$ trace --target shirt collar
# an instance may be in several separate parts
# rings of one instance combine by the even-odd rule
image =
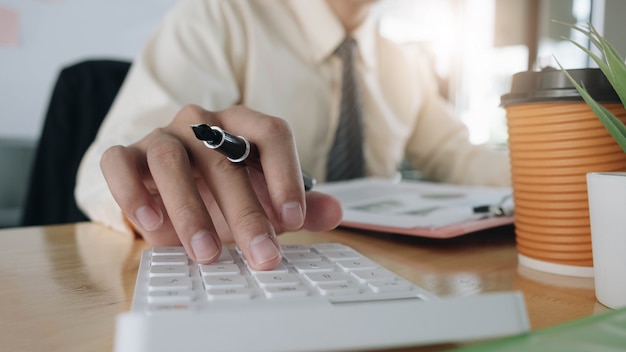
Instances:
[[[314,62],[321,63],[333,54],[336,49],[345,37],[345,32],[342,25],[326,2],[322,0],[290,0],[289,4],[297,19],[310,45]],[[375,15],[376,11],[373,8],[369,17],[353,33],[353,37],[358,44],[359,55],[361,60],[366,68],[371,68],[375,66],[375,41],[377,30],[377,19]]]

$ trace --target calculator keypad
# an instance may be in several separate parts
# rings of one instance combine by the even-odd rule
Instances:
[[[269,271],[255,271],[249,267],[239,250],[225,248],[221,256],[216,262],[206,265],[199,265],[190,260],[182,247],[156,247],[150,252],[148,275],[145,292],[147,297],[145,308],[151,312],[200,308],[227,301],[275,301],[283,299],[308,299],[313,297],[325,299],[332,303],[414,298],[419,299],[428,299],[420,288],[379,265],[348,246],[336,243],[325,243],[308,246],[304,245],[282,245],[283,261],[276,269]],[[138,280],[138,285],[144,281]]]

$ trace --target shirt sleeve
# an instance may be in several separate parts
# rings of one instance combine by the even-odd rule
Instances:
[[[134,61],[126,79],[99,130],[97,137],[84,156],[78,171],[75,195],[78,205],[92,221],[99,222],[125,233],[133,233],[110,192],[99,167],[100,159],[104,151],[113,145],[128,145],[138,141],[156,128],[167,125],[181,108],[188,104],[196,104],[210,110],[220,110],[237,103],[240,99],[240,91],[234,66],[238,64],[236,57],[241,57],[242,46],[236,45],[243,42],[241,26],[237,24],[240,14],[234,7],[229,7],[228,2],[183,0],[177,3],[168,13],[155,33]]]

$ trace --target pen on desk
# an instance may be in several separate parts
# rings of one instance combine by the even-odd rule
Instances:
[[[507,209],[506,207],[499,205],[482,205],[480,206],[474,206],[472,209],[474,214],[481,214],[498,217],[505,216],[509,216],[513,213],[512,209]]]
[[[248,140],[241,136],[236,136],[231,134],[216,126],[210,126],[206,124],[198,124],[191,126],[196,138],[204,142],[206,147],[217,151],[226,156],[228,160],[234,163],[241,163],[250,157],[256,156],[254,152],[254,146],[250,144]],[[311,190],[317,181],[303,172],[303,178],[305,191]]]
[[[486,205],[482,205],[480,206],[474,206],[472,209],[475,214],[486,214],[496,216],[503,216],[504,212],[502,208],[498,206]]]

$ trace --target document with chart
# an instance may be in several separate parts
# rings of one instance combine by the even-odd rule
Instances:
[[[408,180],[398,181],[375,178],[360,179],[316,185],[315,190],[332,195],[340,200],[344,213],[341,226],[409,235],[438,238],[450,238],[489,228],[512,224],[514,207],[511,188],[469,186]]]

